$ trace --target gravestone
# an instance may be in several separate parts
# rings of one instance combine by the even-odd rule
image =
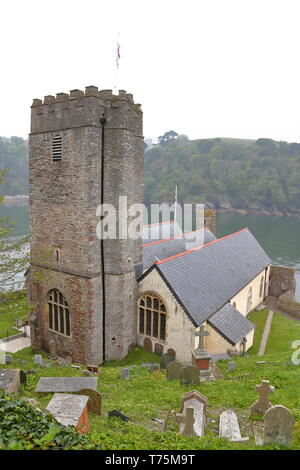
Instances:
[[[6,352],[5,357],[5,364],[12,364],[13,360],[13,356],[11,354],[7,354]]]
[[[251,407],[250,413],[251,415],[258,414],[264,414],[272,405],[272,404],[269,400],[268,396],[272,393],[274,393],[274,387],[269,385],[269,381],[267,380],[262,380],[262,381],[261,385],[257,385],[256,390],[259,394],[259,398]]]
[[[183,436],[188,437],[199,436],[194,428],[195,420],[196,422],[194,415],[195,411],[193,407],[187,407],[184,415],[178,414],[177,413],[177,418],[180,424],[180,434]]]
[[[228,371],[234,371],[236,368],[236,362],[234,361],[229,361],[228,364]]]
[[[176,361],[171,361],[173,362],[169,362],[166,366],[166,379],[170,381],[175,380],[180,378],[180,372],[183,367],[187,364]]]
[[[289,410],[285,406],[277,405],[270,408],[265,412],[264,419],[264,439],[263,441],[264,445],[271,444],[277,444],[285,446],[291,446],[292,440],[292,435],[293,429],[294,419],[292,415]]]
[[[27,382],[27,374],[24,370],[20,370],[20,383],[22,384],[26,384]]]
[[[113,411],[109,411],[108,416],[109,418],[114,417],[116,417],[120,419],[125,422],[134,422],[131,419],[119,411],[117,410],[111,410]]]
[[[92,371],[91,373],[89,370],[83,370],[82,372],[82,376],[89,377],[93,377]]]
[[[175,357],[173,358],[176,359],[176,352],[173,348],[169,348],[167,351],[168,354]]]
[[[33,359],[33,363],[37,365],[43,366],[43,362],[42,357],[41,355],[35,355]]]
[[[35,391],[39,393],[55,393],[66,392],[68,393],[77,392],[83,389],[90,389],[97,390],[97,377],[41,377],[38,383]]]
[[[18,392],[20,385],[20,369],[0,369],[0,389],[4,390],[7,393],[14,393]]]
[[[180,379],[182,385],[189,384],[199,384],[200,382],[200,378],[199,369],[196,367],[192,365],[187,365],[182,368],[179,375]]]
[[[53,339],[49,341],[50,357],[50,359],[56,359],[57,357],[56,348],[56,344],[55,339],[54,341]]]
[[[89,397],[85,395],[79,395],[60,393],[55,393],[53,397],[49,403],[46,408],[46,412],[50,413],[58,422],[64,426],[74,426],[78,432],[87,432],[89,428],[88,412],[88,408],[87,404],[89,399]]]
[[[144,349],[145,349],[150,352],[154,351],[153,350],[152,346],[152,342],[150,338],[145,338],[143,344]]]
[[[191,421],[192,417],[194,418],[194,422],[193,427],[192,434],[200,437],[204,435],[205,414],[207,407],[207,398],[196,390],[191,390],[193,391],[188,392],[182,396],[182,406],[181,413],[177,414],[181,424],[180,429],[180,433],[187,432],[187,430],[184,430],[185,425],[184,416],[186,416],[186,413],[189,408],[193,409],[193,417],[190,410],[187,418]],[[190,425],[188,422],[188,426],[190,429]]]
[[[164,353],[163,352],[164,348],[162,344],[158,343],[155,343],[154,349],[154,353],[160,356]]]
[[[219,438],[225,438],[232,442],[244,442],[249,440],[249,437],[242,438],[236,414],[232,410],[227,410],[222,412],[220,416],[219,429]]]
[[[98,391],[91,389],[83,389],[78,392],[76,392],[76,394],[83,395],[85,395],[89,397],[88,404],[88,411],[97,415],[101,415],[102,405],[102,395]]]
[[[161,369],[165,369],[167,364],[175,360],[174,356],[167,353],[165,353],[161,356],[160,361],[160,367]]]
[[[121,371],[121,378],[124,379],[129,379],[130,377],[130,372],[129,368],[123,368]]]

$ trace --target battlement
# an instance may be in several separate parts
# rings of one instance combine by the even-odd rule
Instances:
[[[84,91],[77,89],[72,90],[68,93],[62,92],[56,94],[56,96],[52,95],[46,95],[43,100],[37,98],[33,99],[32,107],[37,107],[51,104],[61,102],[66,102],[78,99],[89,97],[95,97],[106,101],[108,100],[113,101],[124,100],[128,102],[133,104],[138,109],[142,108],[140,104],[135,104],[133,98],[132,94],[128,93],[124,90],[119,90],[118,95],[115,95],[111,89],[100,90],[95,86],[87,86]]]
[[[31,134],[39,133],[50,132],[78,127],[93,126],[100,127],[99,117],[105,114],[107,121],[106,127],[125,129],[129,130],[137,135],[142,135],[141,118],[142,111],[140,104],[134,104],[133,95],[121,89],[116,96],[111,89],[100,90],[95,86],[87,86],[84,91],[77,89],[70,90],[69,93],[60,92],[55,95],[46,95],[43,100],[35,98],[32,104]]]

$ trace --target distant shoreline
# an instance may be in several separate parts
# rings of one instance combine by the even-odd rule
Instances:
[[[3,200],[2,204],[23,204],[28,202],[29,198],[29,196],[27,195],[18,195],[14,196],[4,196],[4,200]]]

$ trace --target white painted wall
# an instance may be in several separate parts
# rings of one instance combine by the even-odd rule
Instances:
[[[191,360],[191,353],[194,343],[194,333],[195,329],[191,321],[176,300],[156,270],[154,268],[139,284],[138,296],[140,297],[148,292],[155,293],[161,298],[165,305],[167,310],[166,333],[166,339],[163,341],[149,337],[153,344],[153,351],[155,342],[157,342],[164,345],[164,352],[167,352],[167,349],[171,348],[176,351],[176,360],[190,362]],[[143,347],[143,341],[146,336],[142,335],[141,336],[137,330],[137,344]]]

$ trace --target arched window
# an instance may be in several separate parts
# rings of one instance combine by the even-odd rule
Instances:
[[[147,294],[140,298],[138,306],[139,308],[139,333],[145,335],[154,337],[161,340],[165,340],[166,336],[166,309],[164,304],[160,298],[151,294]]]
[[[263,275],[260,281],[259,297],[262,297],[263,295],[264,279]]]
[[[49,329],[53,330],[62,334],[69,336],[71,336],[71,323],[70,312],[68,304],[65,298],[62,293],[55,289],[49,292],[47,300],[48,304]]]
[[[251,286],[248,292],[247,301],[247,313],[251,310],[252,304],[252,288]]]

